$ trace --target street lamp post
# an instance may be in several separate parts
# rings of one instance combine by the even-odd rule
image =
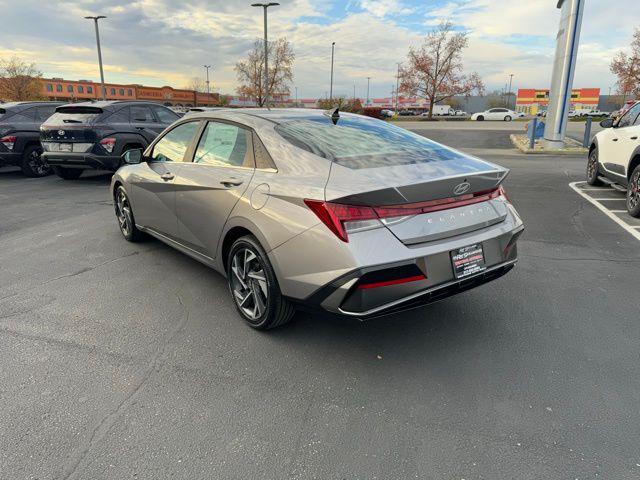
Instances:
[[[366,106],[368,106],[370,101],[370,81],[371,77],[367,77],[367,93]]]
[[[209,70],[211,67],[211,65],[203,65],[203,66],[206,70],[206,76],[207,96],[207,101],[209,104],[210,100],[210,87],[209,74]]]
[[[509,85],[508,90],[508,94],[507,98],[508,100],[508,104],[507,108],[510,108],[510,99],[512,86],[512,82],[514,74],[510,74]]]
[[[268,47],[267,24],[267,11],[268,7],[281,5],[276,2],[270,2],[268,3],[254,3],[250,5],[256,7],[262,7],[264,15],[264,71],[265,69],[264,78],[264,86],[263,90],[264,94],[264,99],[263,103],[266,104],[268,103],[269,95],[269,83],[268,60]]]
[[[299,87],[295,86],[295,103],[296,105],[294,106],[298,107],[298,88]]]
[[[330,87],[330,95],[329,99],[331,103],[332,100],[333,82],[334,59],[335,42],[332,42],[331,66]]]
[[[400,63],[398,63],[397,66],[397,72],[396,91],[396,96],[395,107],[396,113],[398,113],[399,95],[399,85],[400,67]]]
[[[95,30],[96,36],[97,48],[99,64],[100,75],[101,79],[101,83],[102,99],[106,101],[106,92],[104,78],[102,58],[101,51],[100,38],[99,31],[98,20],[107,18],[106,16],[101,15],[97,16],[87,16],[83,18],[90,19],[94,21]]]

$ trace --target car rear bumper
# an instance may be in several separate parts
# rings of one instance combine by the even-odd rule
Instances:
[[[19,166],[22,161],[22,152],[17,152],[9,151],[5,148],[2,150],[0,150],[0,166]]]
[[[364,233],[361,239],[351,238],[347,248],[322,251],[327,242],[327,238],[315,239],[327,228],[322,225],[311,229],[270,252],[269,256],[276,271],[283,294],[303,306],[362,319],[384,315],[428,304],[486,283],[500,277],[512,269],[517,261],[517,240],[525,228],[513,209],[504,222],[477,231],[415,246],[403,246],[386,228]],[[484,257],[484,270],[462,278],[456,278],[451,256],[452,251],[469,245],[481,245]],[[376,282],[376,278],[383,279],[395,277],[412,279],[406,282]],[[305,270],[308,263],[315,263],[317,271]],[[308,257],[313,247],[313,261]],[[318,268],[317,259],[324,259]],[[349,251],[351,256],[344,254],[343,250]]]
[[[58,167],[84,169],[91,169],[115,171],[120,167],[121,161],[120,156],[108,156],[98,155],[91,153],[83,153],[67,152],[63,153],[55,152],[44,152],[43,157],[49,165]]]

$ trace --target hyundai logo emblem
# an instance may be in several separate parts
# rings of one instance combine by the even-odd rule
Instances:
[[[465,182],[459,184],[454,187],[453,192],[456,195],[462,195],[468,191],[471,187],[470,183],[469,183],[465,181]]]
[[[63,130],[58,130],[57,134],[61,136],[65,135],[65,131]]]

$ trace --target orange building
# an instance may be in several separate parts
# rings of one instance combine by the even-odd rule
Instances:
[[[516,111],[534,115],[540,110],[546,110],[549,102],[549,89],[519,89],[516,101]],[[582,88],[580,89],[572,89],[570,109],[591,108],[596,109],[599,103],[600,88]]]
[[[129,84],[121,84],[105,83],[105,95],[108,100],[138,100],[155,101],[166,105],[183,106],[215,106],[219,99],[219,94],[215,93],[207,94],[184,89],[176,89],[169,86],[157,87]],[[43,93],[48,99],[60,101],[75,102],[101,98],[100,89],[100,83],[87,80],[72,81],[59,78],[41,79]]]

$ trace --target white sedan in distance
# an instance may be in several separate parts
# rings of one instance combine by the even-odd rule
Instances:
[[[471,117],[471,120],[476,121],[492,120],[493,121],[510,121],[514,119],[525,115],[506,108],[491,108],[491,109],[481,112],[474,113]]]

